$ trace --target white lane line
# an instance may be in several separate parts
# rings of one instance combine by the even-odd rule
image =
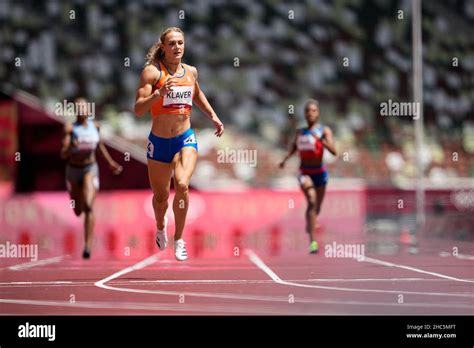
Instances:
[[[182,296],[210,298],[217,299],[215,298],[224,299],[247,300],[257,301],[284,302],[288,303],[288,297],[286,296],[283,297],[279,296],[267,296],[249,295],[233,293],[225,293],[203,292],[194,292],[176,291],[154,290],[127,288],[116,287],[103,284],[101,287],[105,289],[117,291],[134,293],[143,294],[162,295],[173,296]]]
[[[105,283],[131,272],[145,267],[154,263],[158,260],[158,256],[154,255],[146,259],[113,274],[95,283],[93,285],[110,290],[146,294],[170,295],[177,296],[181,295],[190,296],[229,299],[251,300],[273,302],[288,302],[288,296],[264,296],[217,293],[184,292],[180,291],[158,291],[124,288],[120,288],[107,285]],[[60,306],[74,307],[124,309],[133,309],[181,311],[191,310],[188,305],[181,304],[177,306],[173,305],[151,303],[129,305],[125,303],[87,302],[77,302],[72,304],[64,301],[45,301],[25,299],[0,299],[0,303],[20,304],[27,305]],[[395,305],[400,306],[401,304],[370,302],[345,301],[329,300],[318,300],[303,298],[298,298],[298,302],[304,303],[325,304],[339,304],[361,306],[373,305],[380,306],[391,306]],[[248,313],[253,311],[245,311],[242,307],[239,311],[232,307],[221,305],[218,311],[228,313]],[[430,308],[439,306],[431,303],[407,303],[407,305],[414,307],[425,307]],[[213,305],[201,306],[193,311],[198,312],[205,312],[214,311],[211,309],[219,306]],[[439,307],[466,309],[466,304],[450,304],[448,305],[440,305]],[[280,311],[272,306],[266,314],[274,314]],[[263,313],[260,309],[259,312]]]
[[[474,281],[472,280],[462,279],[442,274],[435,272],[431,272],[427,271],[417,268],[394,263],[368,257],[365,257],[361,259],[356,259],[360,262],[367,262],[385,266],[390,267],[394,267],[409,270],[415,272],[431,275],[437,277],[455,281],[460,282],[474,283]]]
[[[339,278],[312,278],[314,279],[302,280],[292,280],[301,282],[305,281],[316,282],[424,282],[422,281],[431,282],[448,281],[448,279],[442,279],[434,278],[436,279],[422,278],[345,278],[347,279]]]
[[[444,251],[443,251],[439,253],[439,256],[443,257],[447,257],[452,256],[459,259],[470,260],[474,260],[474,255],[460,254],[454,255],[451,253]]]
[[[159,311],[169,311],[178,312],[187,311],[185,312],[221,313],[246,314],[245,310],[241,308],[236,308],[226,307],[221,305],[183,304],[151,303],[129,302],[106,302],[84,301],[78,301],[74,303],[70,303],[67,301],[41,300],[21,299],[0,299],[0,303],[22,305],[47,306],[59,307],[80,308],[109,309]],[[272,309],[269,309],[262,311],[267,314],[272,314]],[[247,311],[255,310],[252,308]],[[33,313],[33,315],[38,315],[37,313]],[[2,312],[0,315],[4,315]]]
[[[46,265],[57,263],[61,261],[66,257],[69,255],[64,255],[60,256],[51,258],[24,263],[7,267],[10,270],[19,271],[32,268],[33,267],[41,266]]]
[[[154,283],[161,284],[252,284],[267,283],[271,283],[271,280],[245,280],[240,279],[236,280],[130,280],[130,283],[145,284],[156,284]]]
[[[260,259],[256,253],[249,249],[246,249],[245,252],[249,259],[253,263],[264,272],[272,279],[279,284],[290,286],[308,288],[313,288],[327,290],[354,292],[385,293],[384,294],[392,293],[393,294],[402,294],[438,296],[461,297],[474,298],[474,294],[470,293],[467,294],[463,293],[448,293],[426,292],[418,292],[398,290],[391,290],[369,289],[347,288],[341,287],[327,286],[304,284],[298,283],[282,280]]]
[[[108,283],[115,286],[122,285],[131,285],[135,284],[140,285],[151,285],[160,284],[164,285],[187,284],[217,284],[221,285],[244,284],[272,284],[275,282],[271,279],[265,280],[245,280],[241,279],[231,280],[122,280],[118,279]],[[302,283],[309,282],[324,282],[328,283],[337,282],[444,282],[449,281],[446,279],[442,279],[436,278],[434,279],[422,278],[340,278],[316,278],[312,279],[302,279],[286,280],[290,282],[298,282]],[[30,287],[43,288],[46,286],[58,287],[65,286],[69,287],[74,286],[95,286],[94,281],[49,281],[27,282],[20,281],[6,282],[0,282],[0,288],[23,287]]]
[[[288,301],[287,297],[264,296],[248,295],[241,295],[233,293],[218,293],[196,292],[171,291],[138,289],[130,288],[122,288],[104,284],[123,275],[150,265],[158,261],[157,255],[153,255],[148,258],[109,276],[95,283],[94,285],[104,289],[125,292],[145,294],[176,296],[183,296],[181,295],[190,296],[226,299],[252,300],[259,301],[275,301],[276,298],[279,301]]]
[[[264,296],[244,294],[228,293],[200,292],[167,291],[161,290],[152,290],[116,287],[117,286],[106,285],[105,283],[131,272],[155,263],[158,259],[156,255],[154,255],[132,266],[126,268],[109,276],[95,283],[95,286],[105,289],[123,292],[158,295],[177,296],[190,296],[207,298],[232,299],[243,300],[281,302],[288,302],[288,297],[284,296]]]
[[[410,282],[418,282],[427,281],[429,282],[448,281],[445,279],[414,278],[313,278],[309,279],[302,279],[288,280],[286,281],[299,282],[397,282],[401,281]],[[153,283],[162,284],[259,284],[272,283],[274,280],[244,280],[240,279],[238,280],[130,280],[129,283],[148,284],[155,284]],[[118,285],[115,281],[114,285]]]
[[[276,314],[280,311],[283,315],[288,312],[288,308],[279,308],[272,305],[260,305],[260,308],[254,305],[250,308],[246,307],[230,305],[202,304],[187,304],[136,302],[120,302],[78,301],[71,303],[68,301],[46,300],[20,299],[0,299],[0,303],[20,305],[50,306],[76,308],[90,308],[113,309],[136,310],[158,311],[162,310],[179,311],[213,312],[234,313],[240,313],[244,314],[257,313]],[[463,303],[432,303],[420,302],[399,304],[395,302],[367,302],[351,301],[325,300],[301,298],[297,297],[295,303],[306,304],[345,305],[358,306],[402,307],[439,308],[453,308],[469,310],[469,304]],[[288,296],[276,298],[271,302],[283,302],[288,303]],[[301,309],[297,309],[298,313],[301,314]],[[0,316],[5,314],[0,312]]]
[[[106,289],[110,289],[109,288],[105,283],[109,281],[117,278],[121,276],[134,271],[145,267],[154,263],[158,260],[158,256],[155,254],[139,262],[132,266],[128,267],[113,274],[95,283],[95,286]]]
[[[13,281],[11,282],[0,282],[0,287],[22,286],[34,286],[55,285],[76,285],[81,283],[82,282],[62,281],[42,281],[34,282],[30,281],[26,282],[24,281]],[[92,281],[87,283],[92,284]]]

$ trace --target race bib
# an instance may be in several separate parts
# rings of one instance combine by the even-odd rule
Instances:
[[[315,148],[316,139],[313,136],[309,135],[299,135],[297,141],[297,146],[298,150],[309,150],[313,151]]]
[[[94,134],[92,135],[81,135],[75,138],[77,142],[77,146],[73,149],[73,152],[81,152],[94,151],[97,147],[98,144],[100,140],[98,134]]]
[[[163,103],[163,107],[173,107],[192,106],[193,86],[174,86],[172,91],[169,92],[164,95]]]

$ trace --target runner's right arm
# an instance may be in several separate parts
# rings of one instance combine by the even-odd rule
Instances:
[[[137,116],[141,116],[150,110],[151,106],[155,100],[157,98],[161,95],[163,95],[173,89],[171,89],[176,83],[174,78],[168,78],[165,82],[162,87],[153,91],[153,87],[158,80],[158,76],[159,76],[157,68],[152,65],[149,65],[144,68],[142,72],[140,81],[140,85],[137,91],[134,111]]]
[[[280,162],[279,166],[280,168],[284,168],[286,162],[297,150],[297,143],[296,145],[297,138],[297,134],[296,132],[294,139],[291,144],[287,155],[285,157],[282,162]]]
[[[67,159],[71,154],[71,152],[73,145],[71,141],[72,131],[72,124],[68,122],[64,126],[64,131],[62,141],[62,147],[60,153],[60,155],[62,159]]]

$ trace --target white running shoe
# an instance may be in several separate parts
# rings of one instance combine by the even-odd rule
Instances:
[[[156,234],[156,241],[157,245],[160,250],[164,250],[166,248],[168,240],[166,231],[167,229],[168,218],[165,215],[164,220],[164,229],[162,230],[158,230]]]
[[[184,240],[182,239],[178,239],[180,240],[175,241],[175,256],[178,261],[183,261],[187,259],[188,257],[186,249],[186,244]]]

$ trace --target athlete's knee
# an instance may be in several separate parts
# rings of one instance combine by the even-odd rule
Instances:
[[[87,215],[87,213],[91,213],[93,208],[92,205],[92,204],[93,203],[85,202],[83,206],[83,210]]]
[[[317,200],[316,209],[316,213],[319,214],[321,210],[323,202],[323,200],[324,199],[320,198]]]
[[[155,204],[159,205],[163,205],[167,204],[169,195],[169,191],[166,191],[162,192],[154,193],[153,198]]]
[[[74,213],[76,216],[80,216],[83,210],[82,201],[75,199],[71,199],[71,206],[73,209]]]
[[[315,210],[316,208],[316,199],[312,197],[310,197],[307,201],[308,206],[308,210]]]
[[[316,206],[316,213],[319,214],[321,210],[322,203],[320,202],[318,202]]]
[[[75,206],[73,210],[74,210],[74,213],[76,216],[80,216],[82,212],[82,207],[76,206]]]
[[[175,183],[176,185],[175,190],[181,193],[187,193],[187,192],[189,188],[189,184],[188,184],[187,180],[181,179],[177,179]]]

